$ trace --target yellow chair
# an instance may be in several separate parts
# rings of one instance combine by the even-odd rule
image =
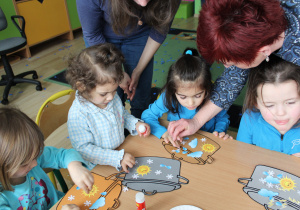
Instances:
[[[75,96],[75,91],[70,89],[68,90],[64,90],[57,93],[48,98],[39,109],[36,119],[36,123],[40,128],[44,135],[45,141],[49,137],[51,133],[67,122],[68,116],[68,112],[74,100]],[[63,192],[67,192],[68,188],[59,170],[53,169],[47,169],[44,171],[48,172],[49,177],[56,189],[57,189],[55,178],[56,177],[61,187]],[[62,97],[69,95],[69,98],[65,102],[60,104],[51,103]]]

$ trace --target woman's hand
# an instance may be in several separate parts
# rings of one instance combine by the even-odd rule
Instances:
[[[149,136],[151,132],[151,130],[150,126],[146,123],[140,122],[140,121],[136,123],[136,129],[140,137],[144,136],[145,137]],[[147,130],[143,131],[140,129],[142,129],[144,128]]]
[[[228,134],[227,134],[224,132],[219,133],[218,131],[214,131],[213,133],[216,137],[223,138],[223,140],[225,140],[229,138],[229,139],[233,139],[233,137]]]
[[[72,161],[68,166],[68,170],[72,180],[78,187],[82,189],[88,194],[91,189],[92,191],[93,183],[94,185],[94,180],[93,176],[90,171],[83,166],[81,162],[77,161]]]
[[[169,123],[168,128],[169,135],[171,135],[173,139],[177,140],[182,141],[181,137],[191,135],[195,133],[199,130],[198,126],[199,124],[194,118],[192,119],[181,119],[177,121],[173,121]]]
[[[131,77],[131,81],[129,85],[129,90],[131,93],[130,100],[132,101],[133,98],[135,94],[137,86],[138,85],[141,74],[144,71],[140,70],[137,70],[139,69],[135,68],[132,73]]]
[[[63,205],[61,209],[62,210],[80,210],[80,208],[75,204],[65,204],[67,205]]]
[[[128,173],[129,172],[127,168],[128,167],[132,168],[135,164],[135,160],[134,156],[130,155],[132,154],[126,153],[125,153],[122,162],[121,160],[121,165],[124,171]]]
[[[175,147],[180,148],[178,141],[174,141],[172,137],[169,135],[168,131],[166,131],[162,136],[162,137],[166,143],[172,142],[170,143]]]
[[[127,93],[127,99],[131,98],[132,93],[130,92],[129,87],[129,86],[131,82],[131,80],[129,76],[126,72],[123,72],[124,76],[124,78],[120,84],[119,87],[120,85],[120,89],[121,87],[126,95]]]

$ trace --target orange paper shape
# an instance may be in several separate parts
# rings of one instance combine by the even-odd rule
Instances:
[[[175,159],[184,161],[192,164],[196,164],[203,165],[206,163],[211,163],[215,160],[211,157],[216,151],[220,149],[220,145],[205,135],[196,133],[196,134],[188,136],[183,138],[183,141],[180,146],[180,149],[175,148],[171,143],[166,144],[163,140],[163,143],[162,143],[166,150],[170,153],[172,158]]]
[[[63,205],[70,204],[75,204],[79,206],[81,210],[90,209],[115,209],[119,207],[119,197],[122,189],[122,185],[120,180],[116,178],[112,179],[116,174],[113,174],[108,177],[104,177],[95,173],[92,173],[94,177],[94,182],[93,189],[87,194],[84,190],[80,189],[75,185],[70,189],[62,199],[56,208],[59,210],[61,209]],[[97,208],[90,208],[94,206],[98,206]]]

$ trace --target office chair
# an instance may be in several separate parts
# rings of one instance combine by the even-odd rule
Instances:
[[[0,40],[0,54],[6,75],[2,75],[0,82],[0,86],[6,86],[4,90],[3,97],[1,103],[5,105],[9,104],[8,99],[8,95],[10,90],[12,86],[14,86],[18,83],[31,83],[36,85],[36,90],[41,91],[42,89],[41,83],[39,81],[33,80],[38,78],[37,72],[33,70],[21,73],[22,74],[14,75],[14,74],[8,59],[7,54],[11,53],[26,46],[27,42],[25,31],[25,19],[21,16],[15,15],[10,17],[12,21],[19,31],[22,37],[13,37],[2,40]],[[0,31],[7,29],[7,20],[0,6]],[[22,23],[21,29],[16,21],[16,19],[21,19]],[[30,74],[32,74],[32,79],[22,78]]]
[[[70,89],[68,90],[64,90],[54,94],[47,99],[40,108],[37,115],[36,119],[36,123],[40,128],[46,141],[47,137],[62,125],[66,123],[68,118],[68,112],[74,100],[75,96],[75,91]],[[56,177],[64,193],[68,192],[68,188],[64,180],[64,179],[59,170],[53,169],[48,169],[44,171],[48,173],[50,179],[56,188],[57,189],[55,178]],[[63,103],[57,104],[51,103],[60,98],[69,95],[69,98]]]

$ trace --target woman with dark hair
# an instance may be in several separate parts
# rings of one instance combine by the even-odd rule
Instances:
[[[194,133],[213,117],[223,109],[228,110],[231,105],[237,97],[245,84],[249,73],[249,68],[256,67],[264,60],[269,61],[269,55],[273,53],[285,60],[300,66],[300,32],[299,28],[300,4],[300,0],[207,0],[200,12],[197,34],[197,46],[200,53],[207,61],[211,63],[215,61],[223,63],[226,68],[223,73],[215,82],[214,88],[211,98],[191,120],[180,120],[169,124],[168,130],[174,139],[178,139],[183,136],[189,135]]]
[[[124,104],[127,96],[131,101],[131,114],[139,119],[144,109],[148,107],[151,97],[151,87],[153,71],[153,58],[155,53],[164,41],[174,17],[180,4],[180,0],[89,0],[77,0],[77,8],[84,35],[86,46],[91,46],[107,42],[112,43],[120,49],[125,57],[124,72],[125,79],[119,87],[118,93]]]

